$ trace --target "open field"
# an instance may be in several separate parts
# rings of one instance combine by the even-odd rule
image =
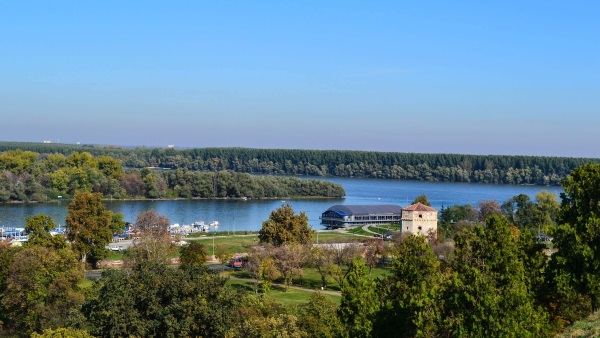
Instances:
[[[240,235],[233,235],[225,233],[213,232],[213,233],[191,236],[183,238],[184,241],[198,241],[205,245],[210,256],[212,254],[213,244],[214,243],[215,251],[220,247],[226,247],[228,251],[238,253],[247,253],[251,247],[259,243],[258,234]],[[330,243],[337,243],[360,242],[364,241],[364,237],[356,236],[353,234],[340,231],[321,231],[313,237],[313,242],[321,244]]]

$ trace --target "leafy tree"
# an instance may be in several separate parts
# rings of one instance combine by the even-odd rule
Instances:
[[[113,211],[112,215],[110,227],[111,233],[116,234],[121,233],[124,231],[126,223],[123,218],[124,218],[123,214],[119,212],[115,213]]]
[[[67,208],[68,211],[66,221],[66,234],[67,238],[71,243],[71,247],[83,263],[87,261],[95,264],[106,255],[106,245],[112,240],[112,231],[111,227],[113,220],[112,212],[106,209],[102,201],[102,194],[84,191],[82,192],[77,192]]]
[[[374,330],[377,336],[383,337],[396,336],[400,337],[433,336],[436,331],[435,324],[440,314],[440,289],[443,279],[440,270],[440,264],[424,237],[411,235],[403,240],[398,246],[396,255],[392,263],[392,275],[386,278],[380,283],[383,291],[381,308],[379,310]]]
[[[101,156],[96,159],[99,168],[101,172],[103,172],[105,176],[110,178],[117,179],[121,179],[124,174],[124,171],[119,161],[109,156]]]
[[[227,263],[231,257],[231,251],[228,246],[224,245],[219,245],[215,253],[215,258],[223,265],[227,264]]]
[[[541,216],[540,220],[541,224],[540,229],[544,232],[548,227],[557,225],[558,214],[560,209],[560,204],[558,201],[556,194],[543,190],[536,194],[535,196],[537,203],[538,209],[540,210]]]
[[[269,245],[261,247],[252,247],[249,253],[248,260],[246,265],[246,269],[255,280],[255,292],[258,292],[259,281],[260,283],[260,287],[265,294],[270,288],[272,281],[281,275],[280,271],[276,268],[274,259],[272,255],[273,248]]]
[[[67,162],[70,167],[83,169],[88,168],[93,168],[97,167],[97,163],[94,159],[93,155],[88,152],[74,152],[67,157]]]
[[[350,271],[346,277],[346,281],[342,289],[342,296],[341,303],[338,310],[338,315],[347,335],[351,337],[371,337],[372,333],[374,317],[379,306],[375,283],[368,275],[368,269],[362,257],[356,257],[350,267]]]
[[[86,331],[77,329],[67,328],[60,328],[56,329],[45,329],[41,334],[34,332],[31,336],[31,338],[94,338]]]
[[[60,235],[53,236],[50,232],[56,228],[56,225],[54,221],[51,217],[44,214],[39,214],[31,217],[26,217],[26,225],[25,230],[29,236],[26,245],[29,246],[42,246],[51,249],[58,250],[67,247],[67,243],[64,237]]]
[[[552,256],[551,269],[559,297],[564,300],[565,305],[570,303],[576,306],[583,307],[585,303],[589,304],[588,312],[597,310],[600,304],[600,245],[600,188],[600,164],[587,164],[573,170],[563,182],[564,191],[561,195],[562,200],[559,213],[559,225],[552,230],[554,246],[558,251]],[[569,299],[575,300],[581,297],[587,301],[579,304],[573,304]],[[569,320],[578,319],[567,316]],[[570,311],[565,307],[562,311]]]
[[[289,204],[284,204],[279,208],[271,212],[269,219],[263,223],[258,236],[261,243],[269,243],[278,246],[285,244],[291,244],[295,243],[302,244],[306,244],[310,243],[314,232],[308,225],[308,218],[303,211],[297,216]]]
[[[341,322],[336,314],[337,308],[336,304],[320,292],[315,292],[310,297],[308,303],[301,305],[298,311],[298,327],[309,337],[319,337],[328,338],[341,337],[342,333]]]
[[[429,203],[428,199],[426,195],[420,195],[415,198],[415,200],[411,203],[414,204],[420,203],[427,206],[431,206],[430,201]]]
[[[207,258],[207,254],[206,249],[204,245],[195,241],[181,247],[180,250],[181,268],[200,268],[204,266],[206,262]]]
[[[298,317],[281,304],[261,294],[262,295],[250,295],[244,299],[243,307],[240,310],[239,321],[232,321],[226,336],[236,338],[274,338],[281,337],[298,338],[307,336],[302,331],[298,324]]]
[[[241,297],[225,285],[227,280],[215,274],[200,273],[195,269],[175,269],[161,262],[145,261],[138,264],[131,269],[107,270],[94,286],[95,294],[88,298],[83,308],[85,315],[92,327],[91,334],[102,337],[225,337],[228,329],[237,320]]]
[[[503,204],[502,207],[503,212],[510,222],[516,226],[522,231],[526,229],[532,231],[533,229],[537,230],[541,216],[540,211],[536,204],[525,194],[522,194],[515,196]]]
[[[380,239],[374,238],[369,238],[365,243],[366,245],[366,249],[364,254],[367,266],[369,267],[369,272],[371,272],[372,268],[376,267],[386,256],[386,243]]]
[[[7,289],[2,296],[2,305],[10,319],[6,324],[8,328],[17,330],[22,333],[27,334],[40,331],[46,328],[66,326],[70,317],[83,302],[83,297],[78,290],[78,283],[83,279],[83,270],[69,247],[55,251],[41,246],[32,246],[19,251],[14,256],[14,260],[8,269]]]
[[[307,260],[306,257],[306,250],[303,246],[295,245],[281,245],[283,246],[273,248],[273,255],[275,267],[281,274],[284,279],[284,284],[287,291],[291,285],[293,278],[301,277],[303,272],[302,267]]]
[[[334,271],[339,269],[339,266],[335,262],[335,257],[334,252],[327,247],[322,245],[312,247],[309,254],[309,266],[315,268],[319,274],[321,279],[321,287],[326,289],[327,285],[327,277],[334,274]]]
[[[535,303],[525,277],[524,267],[517,244],[518,236],[513,233],[507,219],[493,214],[487,219],[485,227],[477,226],[470,228],[455,237],[456,251],[451,265],[452,271],[445,280],[442,288],[443,312],[437,325],[438,333],[453,336],[493,337],[506,336],[516,337],[529,336],[549,336],[547,316]]]

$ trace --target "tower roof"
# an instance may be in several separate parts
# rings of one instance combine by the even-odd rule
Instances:
[[[425,212],[426,211],[430,211],[437,212],[437,209],[427,206],[419,202],[420,203],[413,204],[404,208],[403,209],[403,210],[412,211],[421,211]]]

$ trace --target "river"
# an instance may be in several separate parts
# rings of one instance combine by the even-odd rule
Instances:
[[[540,190],[547,190],[558,195],[563,191],[561,187],[520,186],[465,183],[451,183],[345,178],[317,178],[343,184],[347,197],[340,199],[247,200],[174,200],[152,201],[107,201],[106,205],[111,211],[123,213],[125,221],[133,222],[140,211],[152,209],[168,217],[171,223],[188,224],[201,220],[207,223],[216,220],[220,222],[219,231],[256,231],[260,229],[262,222],[268,219],[270,212],[285,203],[290,204],[296,212],[305,212],[309,219],[309,224],[316,229],[321,229],[319,217],[326,210],[334,204],[395,204],[406,207],[417,196],[425,194],[434,208],[439,209],[443,206],[474,204],[481,200],[496,200],[501,204],[514,196],[523,193],[533,198]],[[57,224],[64,226],[68,201],[64,200],[42,204],[0,204],[0,225],[15,227],[25,227],[25,217],[42,213],[51,216]]]

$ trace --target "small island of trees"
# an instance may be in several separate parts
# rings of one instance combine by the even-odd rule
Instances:
[[[66,197],[74,196],[76,192],[82,190],[102,193],[107,198],[117,199],[140,198],[158,199],[181,198],[187,199],[192,198],[212,199],[217,198],[294,198],[343,197],[346,193],[340,184],[319,180],[304,180],[292,177],[259,176],[223,170],[219,171],[191,171],[187,169],[165,170],[157,170],[149,168],[135,169],[124,169],[118,160],[106,155],[95,157],[87,152],[74,152],[67,156],[59,153],[45,154],[19,150],[11,150],[0,153],[0,202],[43,202],[58,196]]]

